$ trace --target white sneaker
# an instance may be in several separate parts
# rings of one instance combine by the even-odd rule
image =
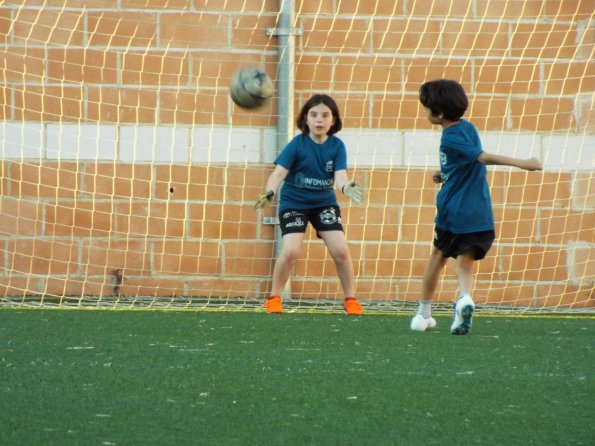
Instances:
[[[436,321],[433,317],[425,318],[419,313],[414,316],[411,322],[410,327],[412,331],[418,331],[422,332],[436,327]]]
[[[465,335],[469,333],[471,327],[474,308],[474,303],[469,295],[464,295],[458,299],[454,307],[453,322],[451,326],[451,333],[455,335]]]

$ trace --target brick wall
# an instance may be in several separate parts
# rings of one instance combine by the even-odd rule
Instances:
[[[264,297],[269,291],[275,228],[262,222],[275,211],[254,212],[251,204],[265,183],[275,152],[276,101],[254,112],[237,109],[227,95],[228,78],[241,65],[259,65],[276,79],[277,38],[266,33],[277,22],[277,1],[167,1],[127,0],[51,0],[43,2],[7,1],[0,8],[0,106],[1,193],[0,204],[0,296],[164,296]],[[499,235],[496,245],[479,267],[475,292],[478,300],[538,306],[593,306],[593,285],[595,281],[594,98],[595,85],[593,9],[590,1],[331,1],[296,3],[296,27],[304,32],[296,41],[296,108],[314,92],[329,91],[339,102],[346,128],[339,135],[347,142],[353,174],[369,190],[366,205],[350,207],[343,201],[347,232],[358,275],[358,294],[362,299],[417,300],[423,267],[429,253],[436,191],[428,176],[436,163],[439,132],[432,130],[418,106],[417,91],[422,81],[442,77],[460,79],[470,96],[469,118],[481,129],[486,150],[517,156],[539,156],[547,165],[544,173],[489,169]],[[339,292],[333,266],[321,242],[309,237],[291,285],[296,296],[334,298]],[[440,288],[440,300],[451,300],[457,284],[449,269]]]

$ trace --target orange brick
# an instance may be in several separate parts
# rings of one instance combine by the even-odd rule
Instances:
[[[115,208],[115,221],[117,233],[135,236],[164,237],[180,238],[184,236],[187,230],[186,225],[186,208],[185,203],[173,202],[160,202],[141,200],[136,200],[132,202],[125,202],[117,204]]]
[[[64,49],[49,49],[47,59],[47,76],[51,82],[98,84],[104,83],[111,84],[116,83],[118,78],[118,71],[117,54],[113,52],[88,49],[84,50],[78,49],[62,48]]]
[[[593,4],[588,0],[548,0],[548,2],[544,4],[544,14],[549,17],[558,20],[575,20],[575,21],[592,19],[593,13]]]
[[[152,251],[152,261],[154,266],[153,271],[157,275],[188,274],[192,275],[201,274],[221,274],[222,261],[221,256],[221,247],[219,242],[195,241],[185,241],[165,240],[163,241],[154,241]]]
[[[5,120],[9,120],[12,116],[11,110],[12,108],[12,102],[10,96],[11,95],[7,95],[8,89],[0,87],[0,119]]]
[[[544,14],[545,4],[542,0],[529,0],[497,2],[490,0],[478,0],[476,6],[478,18],[495,18],[499,19],[506,18],[534,20],[539,18]]]
[[[100,47],[104,48],[117,47],[123,47],[128,48],[132,47],[151,48],[157,46],[157,15],[153,13],[143,13],[134,11],[110,11],[92,10],[87,12],[88,43],[90,47]],[[169,45],[162,45],[166,47]]]
[[[514,243],[518,244],[525,243],[533,243],[537,241],[539,237],[536,216],[536,211],[534,208],[514,207],[508,205],[504,207],[494,207],[494,216],[496,224],[496,236],[499,243]]]
[[[186,85],[189,81],[189,70],[188,55],[181,51],[167,50],[165,51],[126,51],[122,56],[122,61],[121,80],[123,84],[163,86],[168,85],[178,86],[179,85]]]
[[[566,252],[557,248],[538,246],[529,247],[519,246],[507,247],[505,246],[500,248],[503,273],[507,280],[516,281],[563,281],[568,280],[568,273],[566,267]]]
[[[41,48],[34,48],[6,46],[0,54],[0,65],[3,78],[5,82],[16,82],[20,83],[29,82],[41,82],[45,76],[45,51]]]
[[[104,276],[106,281],[116,284],[116,273],[118,269],[123,277],[132,276],[146,276],[151,274],[149,243],[146,238],[137,238],[127,237],[120,240],[94,238],[86,240],[82,245],[82,251],[81,264],[84,270],[84,275],[95,276]]]
[[[15,91],[14,107],[14,116],[16,120],[45,121],[80,121],[84,116],[83,85],[77,85],[70,87],[45,87],[29,86],[27,85]]]
[[[574,116],[574,101],[570,99],[558,98],[528,98],[526,99],[513,99],[511,102],[511,116],[513,123],[513,128],[528,131],[545,131],[549,132],[557,130],[572,130],[577,125]]]
[[[13,298],[20,297],[27,298],[32,295],[43,294],[45,287],[42,279],[28,274],[20,274],[13,272],[8,277],[0,277],[0,295],[4,298]]]
[[[540,93],[540,64],[534,61],[508,61],[505,59],[487,59],[482,63],[478,62],[475,66],[475,92],[480,93],[505,94],[536,94]]]
[[[566,207],[570,206],[570,199],[572,183],[571,177],[568,173],[558,172],[533,172],[514,170],[507,172],[507,176],[504,180],[505,200],[505,204],[521,204],[525,206],[531,206],[538,205],[548,207]]]
[[[125,277],[122,284],[119,289],[120,296],[124,298],[129,297],[146,297],[169,298],[186,296],[186,282],[184,277],[175,278],[167,277],[140,277]],[[156,301],[154,303],[160,306],[169,303],[169,299],[162,302]],[[119,305],[125,305],[126,301],[121,301]]]
[[[192,5],[192,0],[168,0],[166,4],[161,0],[121,0],[121,9],[136,9],[140,8],[151,9],[165,9],[169,10],[182,9],[190,9]]]
[[[6,46],[10,43],[11,35],[10,35],[13,19],[12,20],[13,11],[9,9],[2,9],[0,12],[0,44],[3,45],[5,51],[7,50]]]
[[[373,44],[373,51],[403,54],[415,54],[433,52],[439,48],[439,44],[441,28],[441,21],[432,19],[425,21],[395,17],[390,19],[378,18],[374,18],[372,38]]]
[[[82,196],[90,196],[96,199],[148,199],[151,195],[151,187],[152,181],[151,166],[139,164],[113,163],[97,163],[91,162],[84,165],[82,178],[84,178]]]
[[[259,14],[257,15],[238,15],[233,17],[232,22],[232,36],[231,43],[233,48],[250,49],[261,51],[275,51],[278,44],[278,37],[267,35],[266,30],[269,28],[275,28],[277,19],[277,15],[265,15]]]
[[[523,283],[493,282],[476,282],[474,286],[473,297],[480,311],[482,306],[487,304],[506,307],[515,306],[531,306],[534,302],[535,287],[533,284]]]
[[[426,116],[422,114],[417,93],[415,94],[393,95],[375,96],[372,105],[372,115],[371,126],[374,128],[399,129],[428,128],[430,127]],[[382,100],[376,100],[377,98]]]
[[[13,42],[18,45],[41,45],[82,46],[84,43],[84,14],[82,10],[55,10],[44,8],[36,9],[19,9],[18,14],[14,15],[12,24]]]
[[[227,89],[234,73],[241,67],[249,66],[260,67],[267,59],[261,54],[255,54],[247,52],[215,51],[191,51],[192,67],[191,82],[197,88],[218,87]],[[273,81],[275,79],[276,69],[267,68],[266,71]]]
[[[316,91],[327,91],[331,90],[331,86],[334,78],[332,74],[333,66],[333,59],[326,55],[317,55],[311,56],[303,53],[296,56],[295,79],[295,87],[297,90]],[[342,67],[336,66],[335,69],[339,69]]]
[[[387,88],[394,90],[400,90],[402,81],[401,74],[401,60],[393,57],[389,58],[384,58],[369,56],[340,56],[336,58],[334,69],[333,82],[335,90],[340,91],[366,92],[371,91],[378,90],[382,91]]]
[[[575,46],[577,35],[575,25],[564,24],[560,23],[544,23],[528,24],[520,23],[512,27],[512,35],[510,45],[511,50],[509,54],[513,57],[534,58],[574,58]]]
[[[400,204],[404,202],[406,184],[408,176],[406,170],[400,169],[389,170],[375,169],[369,173],[369,183],[367,188],[368,200],[369,203],[379,203],[383,204],[387,203]]]
[[[423,245],[417,245],[405,243],[387,243],[378,244],[374,243],[366,243],[364,252],[365,258],[365,272],[366,276],[377,278],[380,277],[421,277],[427,261],[427,256],[424,256],[425,250]]]
[[[578,309],[583,308],[591,308],[595,307],[595,288],[590,284],[583,286],[579,286],[571,284],[545,284],[536,286],[536,306],[541,308],[554,307],[559,307],[559,306]]]
[[[332,2],[311,2],[307,0],[296,0],[296,15],[299,16],[308,15],[312,14],[317,16],[324,15],[328,15],[332,14],[336,11]]]
[[[11,236],[23,237],[41,235],[43,219],[42,207],[36,198],[32,200],[24,199],[16,199],[8,197],[2,197],[0,200],[0,213],[2,217],[0,220],[0,233],[2,237]]]
[[[209,277],[204,277],[197,279],[186,279],[186,285],[187,291],[186,296],[191,297],[206,297],[211,298],[209,301],[210,305],[219,305],[223,308],[228,303],[225,301],[219,301],[218,298],[236,298],[239,296],[251,298],[255,298],[260,297],[264,299],[265,295],[259,296],[258,282],[252,278],[246,280],[228,277],[219,278]]]
[[[55,241],[36,238],[35,240],[27,239],[17,239],[8,243],[8,268],[11,273],[21,273],[39,275],[63,275],[76,273],[79,267],[80,260],[78,256],[78,242],[64,241]]]
[[[392,207],[365,207],[367,208],[357,210],[350,208],[347,213],[348,217],[345,223],[347,227],[350,240],[379,240],[396,241],[399,236],[399,225],[400,215],[402,211],[398,208]]]
[[[501,131],[507,128],[508,103],[507,99],[496,97],[487,98],[478,96],[476,97],[471,96],[469,99],[469,108],[466,114],[469,120],[481,131],[496,130]]]
[[[224,265],[224,274],[228,277],[257,276],[271,276],[274,263],[273,256],[273,243],[269,242],[229,242],[224,245],[225,260]]]
[[[575,62],[569,63],[565,62],[547,63],[543,63],[545,94],[550,95],[573,95],[583,93],[587,93],[595,91],[595,63],[591,62]]]
[[[429,207],[419,207],[415,206],[411,207],[407,206],[408,207],[403,207],[402,212],[403,215],[401,227],[401,240],[406,241],[423,242],[432,240],[434,228],[434,222],[436,214],[435,206]]]
[[[382,0],[369,0],[364,2],[360,1],[358,2],[342,1],[338,2],[336,13],[339,14],[352,14],[358,16],[364,15],[379,16],[385,15],[388,16],[394,16],[404,14],[404,0],[395,0],[391,2],[387,2]]]
[[[201,48],[227,48],[229,43],[228,36],[228,32],[229,16],[222,14],[207,14],[200,12],[193,12],[187,11],[179,13],[163,14],[160,17],[160,46],[167,48],[173,47],[182,49]]]
[[[100,121],[106,123],[131,123],[135,124],[156,122],[157,98],[157,91],[146,88],[142,89],[134,88],[114,88],[101,86],[101,87],[88,87],[88,121]]]
[[[114,230],[112,218],[113,212],[113,207],[112,203],[98,202],[87,200],[62,200],[55,202],[50,202],[45,205],[45,220],[44,231],[46,235],[56,237],[98,237],[107,236]]]
[[[413,2],[406,2],[407,13],[413,16],[430,17],[446,17],[451,18],[468,17],[472,16],[473,10],[471,2],[442,1],[426,0],[416,0]]]
[[[154,197],[158,199],[168,199],[198,201],[210,200],[215,201],[219,201],[223,200],[225,189],[225,181],[226,172],[225,168],[221,167],[170,165],[155,165],[155,184]],[[202,202],[198,205],[203,206]]]
[[[583,241],[591,244],[595,243],[595,231],[592,230],[595,226],[595,212],[589,211],[589,212],[569,210],[549,209],[540,209],[539,222],[541,234],[541,242],[546,245],[553,245],[579,241]]]
[[[303,36],[301,37],[302,45],[310,51],[323,51],[327,52],[344,51],[352,52],[361,51],[368,51],[370,46],[371,29],[370,20],[354,17],[350,19],[337,17],[333,18],[320,17],[313,19],[307,17],[303,19]]]
[[[460,60],[441,57],[437,56],[432,58],[418,57],[404,60],[405,78],[404,89],[409,92],[417,92],[424,82],[436,79],[454,79],[462,84],[466,91],[470,91],[473,72],[468,60]]]
[[[588,208],[595,208],[595,172],[575,172],[572,184],[572,199],[573,207],[581,209]]]
[[[55,197],[74,198],[78,192],[78,184],[80,173],[79,164],[66,162],[61,163],[49,162],[43,163],[15,162],[10,164],[9,168],[10,174],[10,185],[11,195],[18,197],[28,196],[39,197]]]

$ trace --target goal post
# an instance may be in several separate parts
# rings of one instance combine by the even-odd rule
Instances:
[[[356,294],[368,311],[401,311],[419,300],[423,270],[431,248],[437,188],[430,175],[438,166],[439,130],[431,127],[419,105],[418,89],[427,80],[446,78],[458,80],[469,94],[470,106],[465,116],[478,128],[485,150],[514,157],[538,157],[545,165],[543,173],[488,166],[497,237],[489,255],[477,265],[473,298],[485,312],[592,312],[595,307],[595,68],[595,15],[590,1],[434,0],[295,2],[292,25],[279,22],[283,1],[245,2],[107,0],[99,2],[4,2],[0,8],[0,282],[1,305],[239,309],[260,309],[270,290],[275,255],[276,207],[254,210],[252,205],[263,189],[279,149],[279,120],[293,115],[313,93],[328,92],[339,104],[344,126],[338,136],[346,143],[350,173],[366,191],[363,204],[350,204],[338,193],[356,274]],[[333,262],[322,242],[309,230],[291,280],[288,310],[339,310],[343,298]],[[292,40],[292,110],[280,109],[279,90],[271,102],[252,110],[239,109],[228,96],[228,82],[237,68],[254,65],[279,82],[280,33]],[[457,282],[450,262],[437,289],[437,302],[447,304],[456,297]]]

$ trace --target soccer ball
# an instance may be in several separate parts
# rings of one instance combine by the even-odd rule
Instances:
[[[235,73],[231,80],[229,89],[232,100],[239,106],[243,108],[249,109],[258,107],[264,104],[272,97],[274,90],[272,81],[268,75],[263,71],[256,68],[242,68]]]

